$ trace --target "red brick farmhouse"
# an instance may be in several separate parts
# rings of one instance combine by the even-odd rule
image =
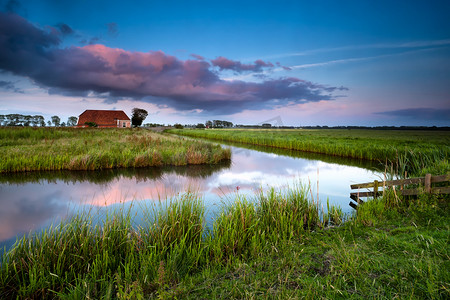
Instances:
[[[123,111],[115,110],[85,110],[79,117],[77,127],[88,127],[87,123],[92,122],[98,125],[96,127],[107,128],[131,128],[131,123],[130,119]]]

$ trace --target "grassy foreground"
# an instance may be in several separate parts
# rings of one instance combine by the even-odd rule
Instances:
[[[283,191],[270,190],[254,199],[246,199],[237,193],[234,203],[224,207],[211,228],[205,228],[204,218],[205,209],[198,195],[187,193],[160,207],[147,208],[146,222],[138,228],[132,226],[133,218],[128,211],[119,211],[111,215],[101,225],[94,225],[90,215],[78,215],[37,235],[22,238],[2,259],[0,270],[0,298],[88,298],[93,299],[198,298],[308,298],[370,298],[447,299],[450,295],[450,222],[448,211],[448,200],[423,196],[420,200],[401,201],[392,195],[364,204],[353,217],[343,224],[340,209],[330,208],[330,214],[323,215],[305,187],[298,187]]]
[[[0,127],[0,173],[9,172],[56,170],[92,170],[116,168],[142,167],[171,165],[206,164],[217,163],[223,160],[229,160],[231,156],[231,151],[212,144],[180,139],[163,135],[142,129],[118,129],[42,128],[32,128],[28,127],[22,128]]]
[[[400,167],[399,174],[404,174],[404,170],[415,174],[420,173],[427,168],[442,169],[448,168],[448,159],[450,152],[450,131],[422,131],[364,130],[330,129],[326,130],[302,129],[295,130],[285,129],[260,130],[246,129],[228,129],[198,130],[186,129],[182,130],[172,129],[168,132],[180,135],[226,141],[236,142],[311,152],[339,156],[381,161],[383,165],[387,162],[391,162]]]

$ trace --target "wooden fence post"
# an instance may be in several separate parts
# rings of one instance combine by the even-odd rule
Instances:
[[[377,197],[378,190],[378,186],[379,184],[377,180],[375,180],[374,183],[374,191],[373,189],[374,193],[374,199],[378,198]]]
[[[427,193],[431,193],[431,174],[426,174],[425,177],[425,192]]]

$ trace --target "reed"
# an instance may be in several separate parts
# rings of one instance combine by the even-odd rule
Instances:
[[[199,298],[234,297],[315,298],[357,297],[402,298],[448,298],[449,278],[448,271],[449,239],[447,199],[424,196],[417,200],[393,202],[390,195],[367,202],[358,209],[357,214],[339,227],[327,227],[342,222],[343,216],[338,209],[328,205],[326,214],[319,209],[307,186],[298,185],[284,190],[270,189],[265,193],[249,198],[237,193],[230,203],[223,206],[211,228],[207,228],[204,222],[205,209],[201,197],[189,190],[175,198],[140,207],[144,214],[144,222],[138,227],[131,208],[115,210],[100,220],[91,212],[79,213],[40,233],[26,236],[18,240],[11,250],[3,254],[0,269],[0,298],[120,298],[131,299],[154,298]]]
[[[226,266],[238,259],[247,259],[259,253],[269,244],[278,244],[323,226],[316,204],[307,199],[307,189],[303,187],[284,193],[272,190],[249,201],[237,193],[234,203],[224,206],[210,230],[205,227],[204,218],[205,209],[201,198],[195,193],[187,192],[174,199],[144,208],[145,221],[138,227],[134,226],[135,220],[131,213],[131,208],[119,210],[109,214],[103,221],[96,221],[96,217],[90,213],[80,213],[40,233],[26,236],[17,241],[13,248],[3,255],[0,270],[0,298],[49,298],[82,295],[97,298],[105,294],[129,296],[132,291],[138,291],[143,295],[150,295],[165,286],[174,284],[189,275],[212,266]]]
[[[197,141],[181,139],[156,133],[143,129],[97,129],[57,128],[8,128],[2,127],[0,131],[0,146],[1,150],[0,173],[11,172],[55,170],[93,170],[117,168],[133,168],[172,165],[176,166],[198,164],[214,164],[230,159],[231,153],[229,149],[224,149],[217,145]]]

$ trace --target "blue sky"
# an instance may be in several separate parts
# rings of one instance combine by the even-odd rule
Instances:
[[[145,122],[166,123],[197,123],[212,119],[223,119],[239,124],[256,124],[275,118],[285,125],[363,125],[367,126],[402,125],[450,126],[450,23],[448,19],[450,1],[136,1],[0,1],[0,114],[13,113],[59,115],[63,120],[72,115],[78,116],[86,109],[122,109],[129,115],[133,107],[146,108],[150,114]]]

